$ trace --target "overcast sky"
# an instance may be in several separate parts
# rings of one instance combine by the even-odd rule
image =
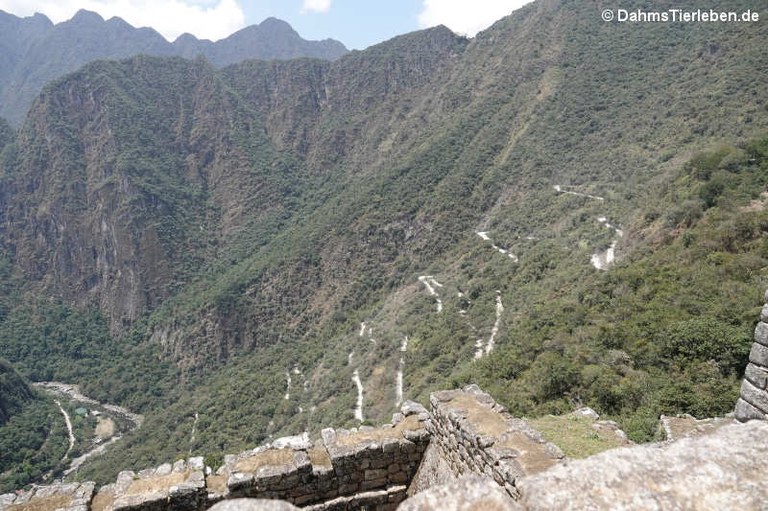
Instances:
[[[136,27],[151,26],[171,41],[186,31],[200,38],[215,40],[221,39],[246,26],[259,23],[269,16],[288,21],[304,38],[312,40],[330,38],[339,40],[351,49],[361,49],[400,34],[440,24],[446,25],[455,32],[470,36],[532,0],[0,0],[0,10],[19,16],[29,16],[37,12],[43,13],[55,23],[68,20],[80,9],[95,11],[106,19],[117,15]]]

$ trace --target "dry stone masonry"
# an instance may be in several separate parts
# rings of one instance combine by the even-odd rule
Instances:
[[[414,483],[413,493],[450,479],[473,474],[486,476],[505,489],[512,498],[520,497],[515,483],[521,478],[550,468],[564,458],[562,451],[554,445],[546,441],[524,421],[513,417],[488,394],[475,385],[471,385],[462,390],[442,391],[431,394],[432,420],[428,425],[434,441],[425,459],[425,464]]]
[[[768,413],[768,291],[766,291],[764,301],[767,303],[763,306],[760,316],[760,320],[755,328],[754,339],[750,353],[749,360],[742,383],[740,395],[735,408],[735,417],[742,422],[752,419],[765,419]]]
[[[307,435],[288,437],[240,454],[226,456],[224,465],[213,474],[205,465],[201,456],[138,472],[126,471],[120,473],[116,482],[105,486],[94,492],[94,483],[57,484],[20,493],[0,495],[0,510],[15,511],[53,511],[57,509],[72,511],[156,511],[164,510],[193,511],[207,509],[217,503],[243,498],[282,501],[314,511],[361,509],[394,510],[406,497],[406,491],[420,464],[430,439],[427,427],[431,417],[425,408],[413,402],[406,402],[391,423],[378,428],[366,427],[350,430],[323,429],[321,443],[313,444]]]

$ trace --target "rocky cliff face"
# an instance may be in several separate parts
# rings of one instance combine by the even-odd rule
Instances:
[[[238,113],[245,109],[220,83],[213,70],[205,62],[163,61],[141,57],[119,64],[96,64],[48,89],[37,101],[18,141],[18,167],[5,175],[6,190],[13,190],[5,206],[4,229],[26,276],[67,301],[80,304],[96,303],[110,318],[114,330],[130,324],[142,313],[157,306],[206,256],[207,246],[228,237],[243,224],[242,214],[257,201],[261,216],[281,207],[279,199],[268,205],[266,198],[276,198],[283,194],[242,174],[255,174],[261,166],[252,164],[253,146],[260,143],[258,136],[234,142],[225,138],[260,129],[255,120]],[[261,152],[262,168],[274,163],[267,152]]]

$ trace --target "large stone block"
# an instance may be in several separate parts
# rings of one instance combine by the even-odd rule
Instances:
[[[737,420],[744,422],[751,420],[761,420],[766,419],[766,414],[741,398],[739,398],[735,406],[734,415]]]
[[[755,365],[749,362],[745,371],[745,378],[749,380],[753,385],[759,389],[764,390],[768,385],[768,370]]]
[[[529,511],[563,509],[712,509],[764,509],[768,498],[768,486],[764,483],[768,470],[768,421],[751,421],[745,424],[735,424],[722,427],[709,435],[682,439],[664,446],[654,445],[629,447],[610,450],[585,459],[558,465],[544,472],[518,481],[517,485],[522,495],[521,502]]]
[[[760,321],[767,322],[768,322],[768,303],[766,303],[763,307],[760,314]]]
[[[754,334],[754,338],[755,342],[759,343],[764,346],[768,346],[768,324],[760,320],[755,328]],[[768,305],[764,306],[768,308]]]
[[[768,347],[756,342],[752,344],[752,346],[749,357],[749,361],[757,365],[764,367],[768,367]]]
[[[768,413],[768,394],[767,392],[756,387],[745,378],[742,382],[740,394],[741,399],[747,402],[764,413]]]
[[[475,475],[462,478],[446,485],[434,486],[406,500],[398,507],[398,511],[422,511],[471,510],[517,511],[523,509],[520,505],[513,501],[506,492],[490,479]]]

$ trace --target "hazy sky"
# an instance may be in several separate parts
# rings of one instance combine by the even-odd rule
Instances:
[[[189,32],[200,38],[219,40],[248,25],[257,24],[270,16],[286,20],[306,39],[336,38],[350,48],[361,49],[399,34],[444,23],[455,32],[471,36],[530,0],[0,0],[0,10],[19,16],[29,16],[37,12],[43,13],[56,23],[70,19],[79,8],[97,12],[106,19],[117,15],[136,27],[151,26],[171,41],[184,32]]]

